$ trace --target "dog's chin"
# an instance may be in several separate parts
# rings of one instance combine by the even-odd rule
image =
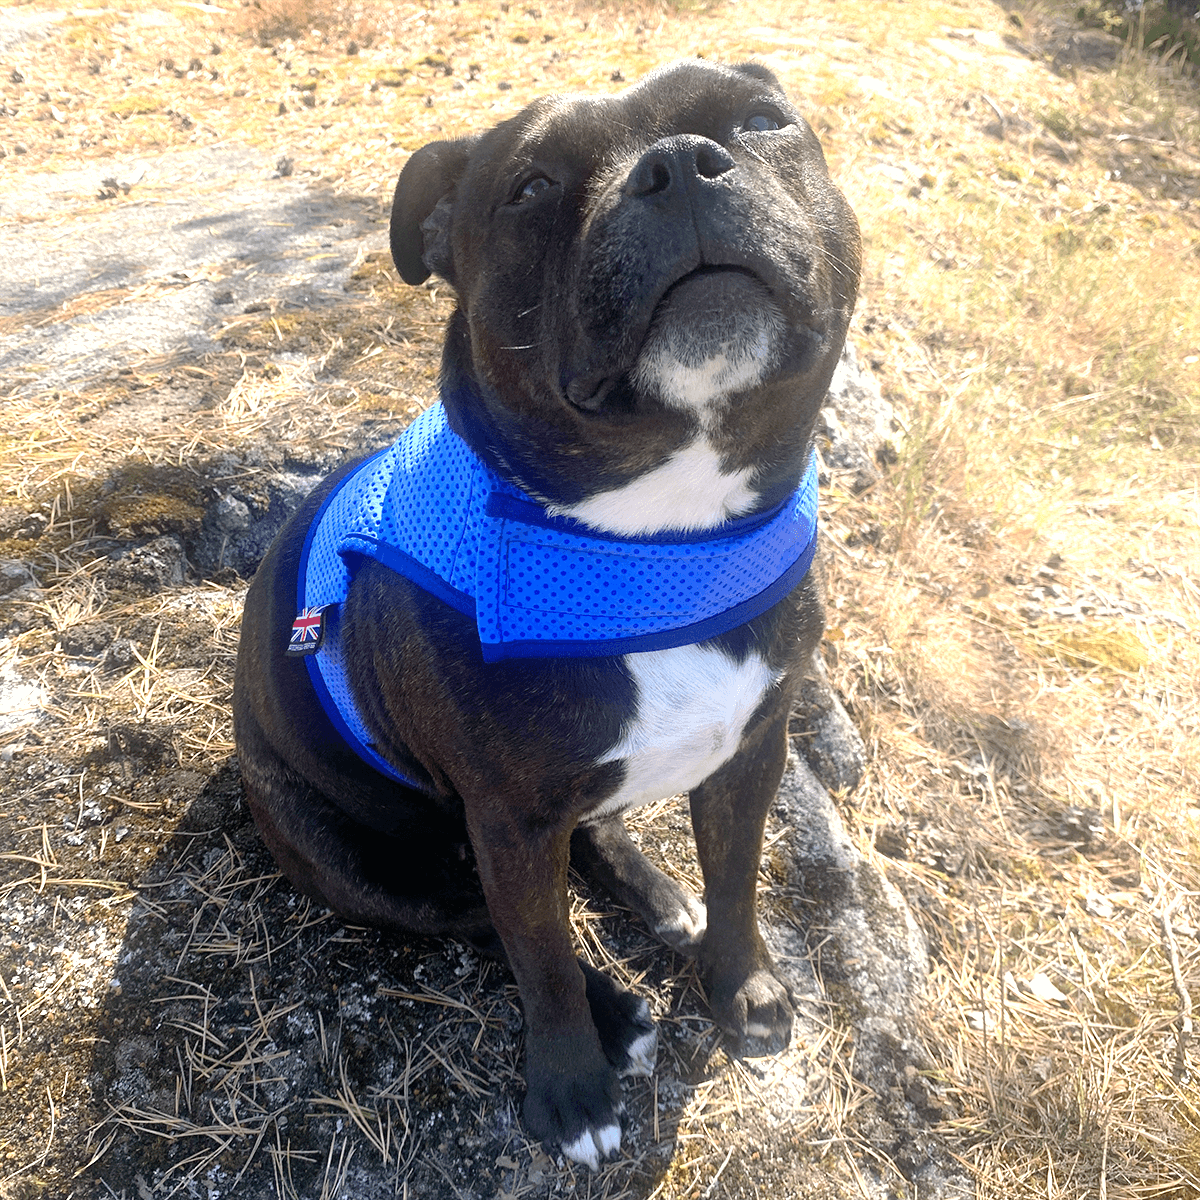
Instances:
[[[766,286],[750,272],[735,268],[706,268],[689,274],[670,288],[657,307],[632,375],[636,389],[655,394],[665,405],[699,411],[727,395],[755,387],[779,365],[786,332],[786,318]]]

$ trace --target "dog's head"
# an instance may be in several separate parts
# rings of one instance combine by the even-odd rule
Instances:
[[[775,504],[795,486],[807,453],[815,418],[841,350],[858,285],[859,235],[853,212],[829,178],[819,142],[767,69],[751,63],[729,68],[693,59],[659,70],[618,96],[548,96],[480,136],[430,144],[412,155],[400,175],[392,212],[390,247],[403,280],[418,285],[434,271],[453,285],[458,297],[443,360],[443,393],[454,426],[494,468],[562,513],[619,533],[704,528]]]

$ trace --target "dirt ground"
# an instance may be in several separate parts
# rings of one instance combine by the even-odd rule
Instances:
[[[1197,796],[1196,414],[1163,406],[1136,420],[1137,454],[1175,455],[1170,481],[1138,501],[1125,466],[1079,488],[1055,533],[1014,512],[1042,476],[1013,464],[1014,492],[971,499],[923,484],[948,452],[954,389],[983,370],[964,337],[894,297],[896,266],[871,223],[918,247],[928,271],[969,274],[981,249],[929,215],[952,174],[1021,208],[1038,171],[1089,193],[1088,221],[1136,221],[1200,255],[1197,143],[1084,131],[1053,98],[1121,66],[1121,42],[1032,8],[1025,17],[981,0],[931,5],[891,40],[834,5],[477,5],[332,6],[261,3],[248,8],[20,4],[0,14],[0,828],[0,1200],[196,1197],[675,1198],[1028,1195],[1179,1199],[1200,1195],[1200,1106],[1190,1020],[1200,961]],[[853,337],[906,425],[870,473],[831,463],[824,508],[833,607],[827,658],[872,756],[862,789],[836,802],[856,848],[815,852],[802,836],[827,826],[798,764],[772,825],[760,884],[771,938],[802,1002],[793,1047],[777,1060],[736,1061],[725,1054],[694,971],[599,896],[576,895],[574,924],[585,953],[649,999],[661,1033],[655,1075],[627,1084],[623,1156],[593,1176],[528,1141],[520,1126],[521,1013],[511,978],[460,945],[388,938],[311,907],[274,871],[242,804],[228,713],[241,598],[272,533],[321,474],[392,439],[433,396],[447,293],[398,283],[385,250],[390,187],[407,153],[427,140],[482,126],[548,89],[611,90],[681,53],[767,61],[813,118],[868,236],[868,275]],[[637,836],[695,887],[685,807],[675,799],[641,814]],[[919,1012],[887,974],[922,942],[932,955]],[[848,961],[852,936],[828,907],[843,886],[879,960]],[[1071,404],[1093,385],[1070,375],[1046,403]],[[1070,461],[1070,430],[1043,465],[1046,480]]]

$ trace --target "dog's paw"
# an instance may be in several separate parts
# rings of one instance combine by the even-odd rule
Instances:
[[[560,1145],[565,1157],[597,1171],[601,1161],[619,1151],[621,1142],[619,1088],[616,1072],[606,1063],[600,1069],[575,1073],[544,1074],[527,1065],[528,1087],[523,1109],[523,1120],[528,1131],[546,1143]]]
[[[587,1165],[592,1171],[598,1170],[600,1162],[615,1154],[620,1148],[621,1132],[619,1124],[614,1122],[599,1129],[586,1129],[576,1138],[570,1142],[563,1142],[561,1148],[564,1155],[567,1159]]]
[[[707,927],[707,913],[704,904],[692,894],[680,888],[678,905],[673,912],[660,918],[653,927],[653,933],[670,947],[680,953],[692,956],[696,954]]]
[[[655,1066],[657,1051],[657,1031],[647,1001],[626,991],[622,998],[622,1009],[619,1020],[612,1020],[610,1027],[605,1031],[597,1020],[597,1026],[606,1055],[621,1077],[652,1075]],[[606,1016],[610,1019],[619,1015],[611,1010]]]
[[[585,975],[587,997],[593,1020],[605,1055],[620,1076],[649,1076],[654,1070],[657,1048],[657,1031],[646,1001],[621,987],[607,975],[586,964],[580,963]]]
[[[757,1057],[781,1053],[790,1043],[793,1015],[793,1009],[790,989],[769,966],[759,966],[751,970],[737,986],[716,984],[710,992],[710,1005],[714,1015],[729,1036],[733,1053],[740,1057]]]

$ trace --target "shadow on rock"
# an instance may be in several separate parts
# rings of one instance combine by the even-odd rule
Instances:
[[[236,764],[230,761],[202,786],[184,818],[142,879],[117,962],[92,1067],[93,1094],[99,1102],[86,1176],[100,1195],[221,1194],[298,1197],[347,1194],[365,1200],[408,1194],[434,1199],[550,1194],[572,1170],[526,1139],[518,1123],[522,1019],[508,971],[457,943],[397,938],[341,924],[335,914],[313,907],[279,876],[244,807]],[[635,1160],[612,1163],[601,1175],[649,1194],[671,1159],[678,1108],[694,1091],[689,1081],[672,1076],[661,1078],[662,1108],[656,1121],[650,1081],[628,1090],[627,1142],[641,1149]],[[633,956],[652,950],[659,964],[646,983],[665,987],[665,953],[634,932]],[[681,1052],[691,1045],[695,1071],[704,1074],[712,1038],[679,1038]]]

